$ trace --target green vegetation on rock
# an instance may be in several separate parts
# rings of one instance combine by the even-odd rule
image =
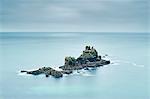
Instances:
[[[65,65],[74,66],[75,66],[76,60],[74,57],[72,57],[68,56],[70,57],[65,57]]]
[[[62,70],[56,70],[50,67],[43,67],[36,70],[31,71],[27,71],[23,70],[21,71],[22,73],[26,72],[28,74],[36,75],[45,74],[47,78],[48,76],[49,78],[49,74],[50,75],[56,78],[59,78],[63,76],[63,74],[69,74],[73,73],[73,70],[77,70],[84,69],[88,70],[89,66],[90,68],[93,67],[93,68],[105,65],[110,64],[110,63],[109,59],[108,61],[100,58],[102,57],[97,55],[99,54],[98,53],[95,48],[88,46],[86,46],[85,49],[81,55],[76,59],[74,57],[68,56],[70,57],[65,57],[65,64],[63,66],[59,66],[59,68]]]
[[[85,60],[90,60],[88,61],[96,59],[98,56],[98,51],[97,53],[96,49],[92,48],[94,47],[86,46],[85,49],[79,58]]]

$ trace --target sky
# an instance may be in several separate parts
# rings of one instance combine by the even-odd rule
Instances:
[[[0,32],[20,32],[18,31],[25,32],[149,32],[150,30],[150,18],[149,20],[150,14],[149,7],[150,1],[148,0],[0,0]]]

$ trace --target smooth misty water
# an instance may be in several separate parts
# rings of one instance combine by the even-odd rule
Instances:
[[[149,35],[145,33],[134,34],[128,33],[106,33],[68,33],[0,33],[0,99],[149,99],[149,94],[148,90],[149,88],[148,84],[149,80],[148,75],[148,58],[150,57],[148,53],[148,47],[150,44],[148,43]],[[53,67],[62,65],[64,62],[64,56],[71,56],[78,57],[81,53],[85,45],[93,45],[98,50],[99,54],[103,55],[108,54],[107,58],[111,60],[112,64],[99,68],[95,71],[83,71],[79,74],[76,73],[72,75],[64,77],[60,79],[56,79],[52,77],[46,78],[44,75],[36,76],[21,75],[18,71],[23,70],[33,69],[42,66],[49,66]]]

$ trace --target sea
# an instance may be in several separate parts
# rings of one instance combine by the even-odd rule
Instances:
[[[0,32],[0,99],[150,99],[150,76],[149,72],[150,60],[150,33],[133,33],[119,32],[115,33],[99,32]],[[34,76],[25,74],[19,72],[22,70],[31,70],[36,69],[42,67],[51,67],[56,68],[64,64],[64,58],[67,56],[72,56],[76,58],[80,56],[80,55],[87,45],[92,46],[97,50],[99,55],[101,55],[103,59],[110,60],[111,62],[110,64],[95,69],[75,71],[70,75],[65,75],[61,78],[55,78],[51,76],[47,78],[43,75]]]

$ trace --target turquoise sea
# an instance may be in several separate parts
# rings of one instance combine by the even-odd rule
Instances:
[[[150,90],[149,68],[150,64],[149,63],[150,54],[148,51],[150,44],[149,42],[150,36],[148,33],[95,33],[90,32],[86,33],[74,32],[64,32],[60,33],[56,32],[18,32],[1,32],[0,35],[0,99],[150,99]],[[112,64],[102,67],[101,67],[96,70],[84,71],[80,71],[80,73],[75,73],[71,75],[62,77],[61,79],[56,79],[52,77],[47,78],[43,75],[37,76],[32,76],[18,73],[21,70],[26,70],[35,69],[39,67],[46,66],[56,67],[64,64],[64,60],[65,56],[73,56],[77,58],[82,52],[86,45],[90,45],[96,48],[100,55],[104,56],[105,54],[109,54],[106,58],[110,60]]]

